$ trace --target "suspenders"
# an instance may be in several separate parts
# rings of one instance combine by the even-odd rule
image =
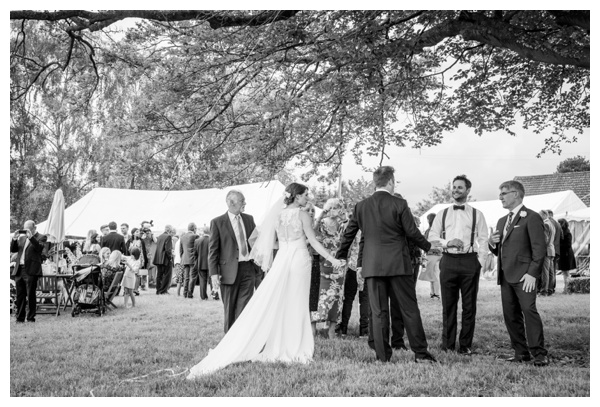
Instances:
[[[477,209],[473,208],[473,214],[472,218],[473,218],[471,234],[470,250],[473,252],[473,248],[475,232],[476,220],[476,210]],[[442,239],[446,239],[445,222],[447,214],[449,208],[445,208],[443,212],[442,219],[442,228],[440,236]],[[446,252],[445,249],[444,252]]]

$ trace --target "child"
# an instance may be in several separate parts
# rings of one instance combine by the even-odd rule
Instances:
[[[126,270],[123,276],[122,282],[121,284],[124,289],[124,305],[127,309],[128,298],[131,297],[132,307],[135,307],[135,301],[134,290],[136,283],[137,275],[139,274],[140,266],[140,250],[136,247],[131,250],[131,256],[122,256],[126,264]]]

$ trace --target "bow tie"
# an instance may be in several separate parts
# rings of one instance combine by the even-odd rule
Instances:
[[[454,205],[453,208],[455,210],[464,210],[465,208],[465,206],[463,205]]]

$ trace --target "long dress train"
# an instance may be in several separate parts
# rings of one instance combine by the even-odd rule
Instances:
[[[187,379],[193,379],[215,371],[231,364],[246,361],[277,361],[307,363],[312,360],[314,349],[314,341],[311,328],[308,303],[309,295],[311,261],[297,208],[285,210],[281,213],[277,228],[277,234],[279,238],[279,249],[270,270],[239,317],[215,349],[210,350],[207,356],[198,364],[192,367]]]

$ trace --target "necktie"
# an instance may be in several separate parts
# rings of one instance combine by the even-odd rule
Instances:
[[[455,210],[464,210],[465,208],[465,206],[463,205],[454,205],[453,208]]]
[[[241,248],[240,248],[242,256],[247,256],[247,252],[246,241],[243,226],[241,222],[240,215],[236,215],[238,234],[238,238],[240,242],[241,246]]]
[[[513,216],[513,212],[509,212],[508,219],[506,226],[506,232],[507,232],[512,222]]]

